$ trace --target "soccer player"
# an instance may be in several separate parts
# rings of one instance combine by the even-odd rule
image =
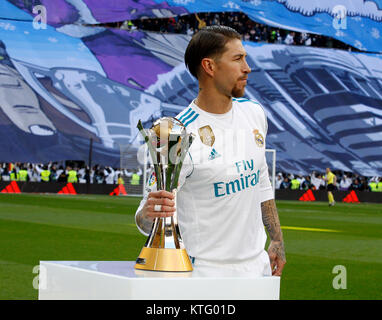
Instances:
[[[240,34],[231,28],[223,26],[210,26],[204,28],[194,35],[189,43],[185,53],[185,63],[191,73],[199,82],[198,97],[176,117],[185,125],[188,132],[193,132],[196,137],[184,162],[179,181],[176,203],[179,226],[186,250],[191,257],[195,267],[200,266],[226,267],[232,270],[249,271],[258,276],[275,275],[280,276],[286,262],[283,238],[265,157],[265,139],[267,131],[267,121],[265,112],[258,102],[241,98],[244,94],[248,76],[251,70],[246,61],[246,52],[242,44]],[[154,218],[171,216],[174,212],[174,197],[172,193],[162,190],[156,190],[155,175],[149,177],[149,187],[136,213],[136,222],[139,229],[143,234],[149,235]],[[264,226],[268,232],[271,241],[267,253],[264,249],[267,237]]]
[[[334,206],[335,204],[334,195],[333,197],[333,192],[335,189],[337,177],[331,172],[330,168],[326,168],[326,174],[325,178],[324,178],[327,184],[327,192],[328,196],[329,206]]]

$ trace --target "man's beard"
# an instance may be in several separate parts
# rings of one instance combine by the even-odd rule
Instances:
[[[243,96],[244,96],[245,92],[245,87],[242,88],[234,87],[231,92],[232,97],[235,98],[239,98]]]

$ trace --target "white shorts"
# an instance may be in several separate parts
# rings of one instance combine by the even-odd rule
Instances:
[[[264,249],[258,256],[252,259],[236,263],[231,264],[225,263],[214,262],[198,259],[193,259],[193,267],[194,269],[192,275],[194,277],[261,277],[270,276],[272,275],[268,253]]]

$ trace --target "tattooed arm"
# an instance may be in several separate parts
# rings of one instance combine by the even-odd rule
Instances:
[[[272,275],[281,276],[286,260],[285,255],[283,238],[276,206],[274,199],[270,199],[272,200],[265,201],[261,203],[262,219],[271,240],[268,250],[268,254],[270,259],[271,265]]]

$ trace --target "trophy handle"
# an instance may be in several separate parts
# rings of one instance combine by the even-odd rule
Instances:
[[[173,190],[177,188],[181,169],[186,155],[195,137],[196,136],[192,133],[191,133],[183,139],[181,146],[181,156],[178,162],[175,166],[173,184],[172,182],[171,189]]]
[[[163,186],[162,171],[160,166],[156,165],[160,163],[160,154],[158,154],[153,146],[150,142],[150,139],[146,131],[143,127],[141,120],[139,120],[137,126],[138,129],[147,145],[151,158],[154,162],[157,161],[154,164],[154,169],[156,177],[157,183],[157,188],[158,190],[163,189]]]

